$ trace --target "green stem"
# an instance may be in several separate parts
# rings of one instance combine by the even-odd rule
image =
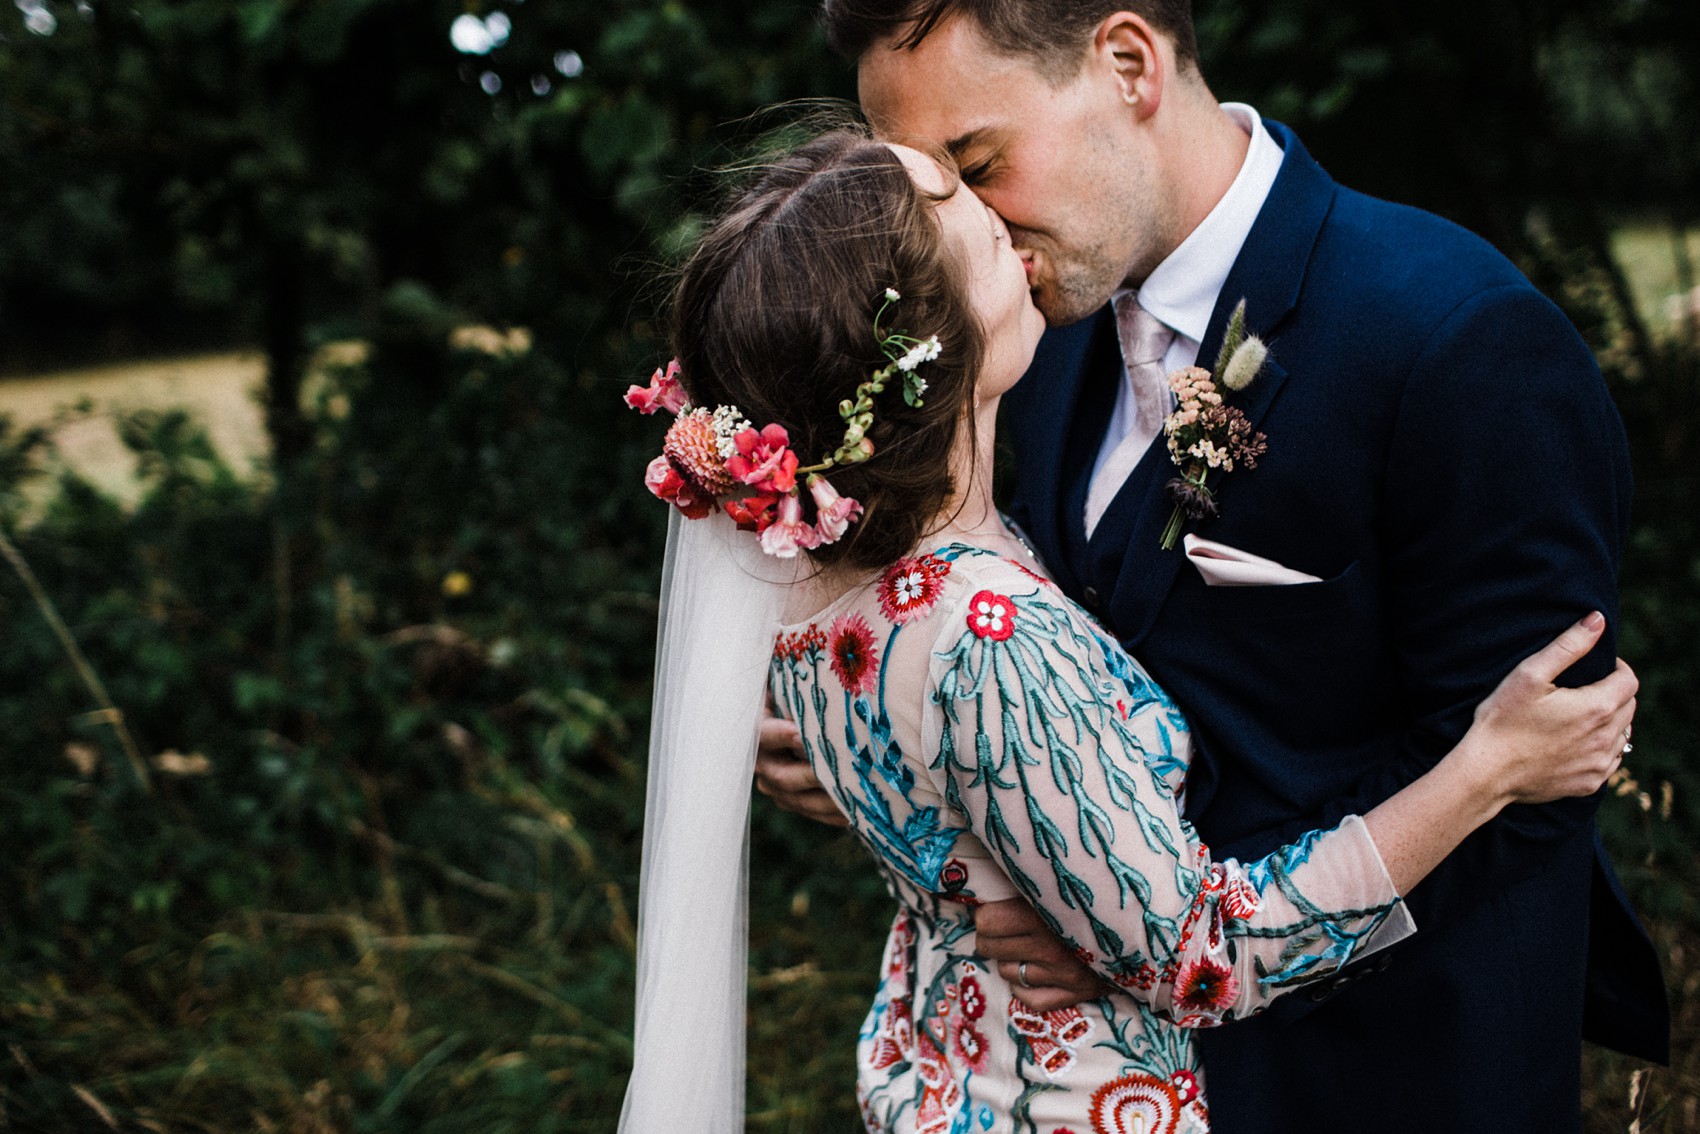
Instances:
[[[1162,536],[1161,549],[1165,551],[1172,550],[1178,540],[1185,523],[1185,515],[1183,506],[1176,504]]]
[[[87,689],[100,708],[96,715],[111,725],[144,792],[151,793],[151,780],[137,744],[126,726],[123,713],[112,701],[100,679],[84,656],[50,598],[19,551],[4,534],[0,532],[0,555],[8,561],[31,595]]]

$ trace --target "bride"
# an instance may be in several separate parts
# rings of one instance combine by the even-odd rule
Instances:
[[[640,907],[635,1063],[620,1128],[638,1134],[742,1130],[746,824],[754,736],[765,697],[800,726],[811,765],[883,872],[899,907],[858,1047],[858,1095],[869,1131],[1208,1131],[1206,1080],[1189,1029],[1230,1022],[1416,931],[1401,898],[1470,833],[1508,804],[1592,793],[1619,763],[1633,712],[1634,679],[1626,668],[1586,690],[1557,690],[1550,682],[1596,642],[1604,621],[1594,613],[1522,664],[1477,711],[1474,727],[1436,768],[1388,802],[1254,862],[1215,860],[1180,814],[1190,749],[1187,721],[1114,639],[1058,591],[991,502],[998,398],[1024,374],[1044,326],[1003,223],[932,157],[839,129],[783,155],[708,228],[677,286],[673,324],[679,363],[627,395],[636,408],[676,414],[647,482],[678,509],[669,534]],[[1118,991],[1079,1008],[1042,1013],[1024,1007],[998,969],[975,954],[972,906],[1021,895]],[[1176,388],[1212,392],[1210,374],[1180,373]]]

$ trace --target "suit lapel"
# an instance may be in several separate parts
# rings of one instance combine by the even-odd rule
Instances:
[[[1253,386],[1234,398],[1255,427],[1263,419],[1289,375],[1280,362],[1279,334],[1284,323],[1297,305],[1312,251],[1334,197],[1336,187],[1285,126],[1265,119],[1267,128],[1286,152],[1282,168],[1219,297],[1198,357],[1200,365],[1213,365],[1232,309],[1242,298],[1246,299],[1248,328],[1272,344],[1272,359]],[[1118,636],[1130,649],[1145,638],[1162,607],[1186,558],[1179,547],[1163,552],[1159,541],[1174,507],[1163,488],[1177,473],[1164,445],[1154,443],[1114,500],[1091,539],[1089,561],[1114,574],[1111,618]],[[1220,483],[1226,488],[1224,508],[1231,507],[1233,476],[1253,473],[1228,474]],[[1121,558],[1118,571],[1112,558],[1119,551]]]
[[[1103,312],[1071,325],[1047,331],[1026,377],[1005,397],[1005,420],[1012,436],[1017,439],[1022,479],[1022,496],[1027,500],[1028,535],[1065,590],[1079,594],[1077,571],[1068,554],[1065,511],[1062,505],[1076,461],[1070,435],[1081,412],[1082,393],[1097,368],[1094,349],[1106,332],[1114,338],[1113,324]]]

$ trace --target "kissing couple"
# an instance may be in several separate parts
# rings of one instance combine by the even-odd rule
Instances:
[[[731,196],[679,274],[671,318],[676,360],[627,401],[673,417],[647,483],[674,506],[664,581],[640,906],[635,1063],[620,1130],[643,1134],[742,1130],[748,781],[789,809],[848,826],[871,852],[899,905],[857,1049],[859,1103],[869,1132],[1115,1134],[1581,1130],[1579,1049],[1583,1036],[1651,1060],[1668,1058],[1668,1010],[1655,954],[1604,856],[1593,820],[1601,786],[1629,750],[1636,684],[1610,634],[1631,484],[1623,427],[1587,348],[1563,315],[1487,244],[1443,220],[1337,186],[1285,126],[1213,97],[1200,70],[1188,0],[826,0],[821,15],[832,43],[856,64],[866,128],[832,129],[773,159]],[[993,448],[1003,438],[1016,459],[1005,515],[992,501]]]

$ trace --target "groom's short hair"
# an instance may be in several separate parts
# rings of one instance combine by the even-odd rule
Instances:
[[[821,21],[833,49],[855,61],[877,43],[895,37],[895,49],[915,48],[945,18],[959,14],[974,21],[991,46],[1007,55],[1032,57],[1040,71],[1055,83],[1075,76],[1089,39],[1099,23],[1116,11],[1129,11],[1144,18],[1155,29],[1171,38],[1180,66],[1198,67],[1198,53],[1190,0],[866,0],[822,0]]]

